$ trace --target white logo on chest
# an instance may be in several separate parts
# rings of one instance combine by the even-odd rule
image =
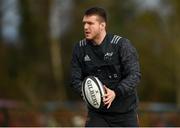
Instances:
[[[87,55],[84,57],[84,61],[91,61],[90,57]]]
[[[113,52],[107,52],[104,56],[104,60],[111,60],[112,56],[113,56]]]

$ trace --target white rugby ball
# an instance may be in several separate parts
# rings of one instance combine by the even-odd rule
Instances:
[[[104,94],[105,94],[103,85],[99,79],[97,77],[93,76],[89,76],[85,78],[82,84],[82,92],[84,99],[89,106],[94,108],[97,109],[101,108],[103,105],[103,98]]]

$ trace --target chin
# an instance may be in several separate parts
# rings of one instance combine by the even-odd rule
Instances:
[[[92,40],[92,38],[90,37],[84,37],[88,40]]]

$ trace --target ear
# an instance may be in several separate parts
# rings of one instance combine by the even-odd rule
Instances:
[[[101,25],[102,28],[105,28],[106,27],[106,23],[104,22],[102,22]]]

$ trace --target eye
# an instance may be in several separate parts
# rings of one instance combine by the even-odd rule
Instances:
[[[92,25],[96,23],[90,21],[86,21],[82,23],[84,24],[82,25]]]
[[[89,21],[86,23],[90,25],[94,24],[94,22],[90,21]]]

